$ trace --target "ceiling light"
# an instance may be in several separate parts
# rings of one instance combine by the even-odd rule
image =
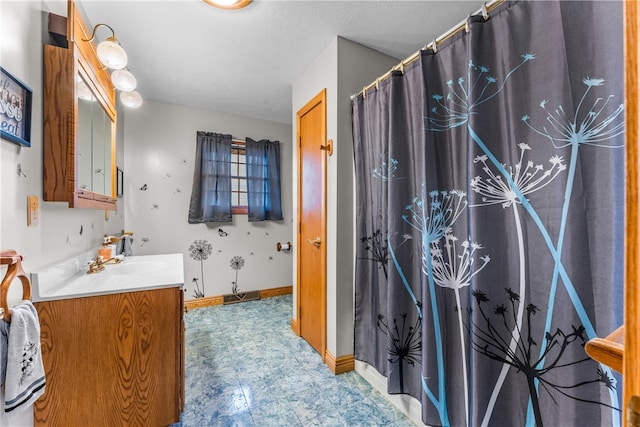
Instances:
[[[217,8],[231,10],[236,9],[240,9],[246,7],[252,0],[202,0],[206,3]]]
[[[127,92],[121,92],[120,99],[123,105],[130,108],[136,108],[140,107],[143,101],[141,95],[136,91],[131,91]]]
[[[112,71],[111,80],[114,86],[118,89],[125,92],[131,91],[135,89],[137,85],[137,82],[135,77],[130,71],[123,69]]]

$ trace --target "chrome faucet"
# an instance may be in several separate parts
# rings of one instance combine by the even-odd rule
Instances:
[[[88,269],[87,274],[97,273],[104,270],[104,265],[114,263],[112,264],[117,264],[121,262],[121,259],[117,257],[113,257],[105,260],[100,255],[95,259],[88,262]]]

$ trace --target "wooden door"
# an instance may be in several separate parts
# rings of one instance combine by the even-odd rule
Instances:
[[[640,420],[640,338],[638,334],[640,327],[640,276],[639,272],[640,262],[640,210],[639,206],[640,158],[639,126],[640,118],[640,92],[639,88],[640,62],[639,30],[640,26],[640,8],[637,1],[627,0],[625,4],[625,41],[626,137],[627,156],[626,237],[625,251],[626,255],[625,298],[625,321],[623,381],[624,387],[622,412],[627,418],[622,425],[636,425]]]
[[[298,165],[299,177],[298,211],[299,225],[298,230],[297,287],[297,312],[298,332],[323,358],[326,346],[326,211],[326,154],[320,147],[326,143],[326,90],[323,90],[297,112]]]

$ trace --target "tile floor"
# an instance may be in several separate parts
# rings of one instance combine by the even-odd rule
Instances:
[[[186,389],[185,410],[181,420],[184,427],[227,426],[291,427],[296,426],[388,426],[407,427],[415,425],[355,372],[334,376],[322,362],[320,357],[306,342],[295,335],[290,328],[292,297],[290,295],[231,305],[210,307],[191,310],[185,315],[186,333],[185,377]]]

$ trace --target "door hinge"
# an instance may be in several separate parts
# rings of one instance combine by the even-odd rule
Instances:
[[[302,224],[300,220],[299,222],[299,234],[303,233],[302,232]]]
[[[298,144],[300,148],[302,145],[302,139],[301,135],[298,135]]]

